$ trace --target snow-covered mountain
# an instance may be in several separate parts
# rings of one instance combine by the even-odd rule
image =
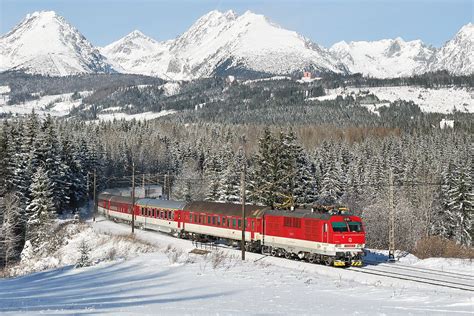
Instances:
[[[60,76],[80,73],[103,72],[113,72],[112,68],[95,47],[81,34],[63,18],[52,11],[43,11],[28,14],[25,19],[12,30],[0,38],[0,70],[15,69],[20,69],[30,73]]]
[[[364,41],[359,41],[347,43],[343,41],[333,45],[330,50],[348,69],[352,73],[361,73],[367,76],[382,78],[408,76],[425,72],[427,68],[428,62],[435,52],[434,48],[426,46],[422,41],[418,40],[407,42],[400,38],[396,38],[370,42]]]
[[[148,37],[139,31],[134,31],[118,41],[99,49],[94,48],[72,25],[52,11],[42,11],[27,15],[25,19],[11,31],[0,38],[0,70],[21,69],[31,73],[58,75],[98,72],[121,72],[150,75],[170,79],[190,79],[227,74],[260,74],[285,75],[309,70],[315,72],[358,73],[373,77],[386,78],[420,74],[428,71],[447,70],[455,74],[470,74],[474,72],[474,27],[472,23],[466,25],[449,41],[439,50],[425,44],[421,40],[405,41],[400,38],[375,41],[340,42],[327,49],[314,43],[295,32],[284,29],[269,21],[266,17],[248,11],[239,16],[232,11],[223,12],[212,11],[198,19],[188,30],[176,39],[160,42]]]
[[[159,42],[149,37],[137,30],[135,30],[119,40],[99,49],[102,54],[107,57],[109,62],[117,69],[121,69],[123,72],[141,74],[161,76],[167,72],[167,66],[164,61],[169,53],[169,44],[166,42]]]
[[[114,63],[131,72],[138,72],[146,59],[148,71],[157,74],[164,71],[164,77],[178,79],[210,76],[214,74],[246,71],[276,74],[286,74],[307,69],[324,72],[341,72],[345,70],[334,57],[325,49],[292,31],[285,30],[269,21],[262,15],[255,14],[249,11],[238,17],[233,11],[222,12],[211,11],[199,19],[183,34],[176,39],[165,43],[159,43],[158,53],[152,52],[142,55],[146,48],[141,46],[136,48],[128,57],[112,52],[110,46],[114,45],[116,51],[128,50],[130,46],[125,38],[118,41],[102,49],[103,54]],[[119,48],[116,43],[121,43]]]
[[[276,74],[286,74],[304,69],[309,69],[321,71],[341,72],[337,61],[326,49],[322,48],[306,39],[295,32],[286,30],[271,22],[262,15],[255,14],[249,11],[238,17],[233,11],[222,13],[218,11],[212,11],[199,19],[191,28],[174,42],[171,47],[171,52],[177,55],[180,61],[185,61],[191,74],[199,76],[204,76],[221,71],[227,71],[231,69],[239,70],[246,70]]]
[[[474,73],[474,24],[470,23],[462,27],[455,36],[436,52],[430,62],[429,70],[433,71],[440,70],[447,70],[452,73],[466,75]]]

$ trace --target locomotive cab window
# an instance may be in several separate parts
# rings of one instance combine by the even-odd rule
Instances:
[[[348,228],[345,222],[332,222],[332,228],[334,232],[347,232],[348,230]]]
[[[363,231],[362,226],[360,222],[350,222],[348,223],[349,229],[352,232],[361,232]]]

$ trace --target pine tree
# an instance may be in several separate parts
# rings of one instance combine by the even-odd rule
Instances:
[[[205,188],[203,184],[203,179],[201,173],[197,169],[197,162],[190,160],[186,160],[180,172],[177,176],[172,190],[173,198],[179,200],[184,201],[188,201],[202,200],[205,195]]]
[[[85,240],[83,239],[80,244],[79,247],[80,256],[75,266],[77,268],[79,268],[91,266],[90,254],[91,250],[89,246]]]
[[[236,202],[240,201],[240,197],[241,193],[240,191],[241,181],[241,173],[244,162],[244,156],[242,150],[239,151],[235,157],[229,156],[222,174],[221,183],[220,185],[221,189],[220,193],[221,195],[221,200],[227,202]]]
[[[41,248],[42,244],[47,240],[50,233],[52,225],[56,215],[54,202],[53,201],[53,190],[49,174],[43,167],[39,167],[33,177],[33,181],[30,188],[31,194],[31,201],[27,208],[29,216],[27,224],[27,239],[30,240],[35,249]]]
[[[454,239],[459,243],[464,245],[471,246],[472,242],[472,227],[474,220],[473,211],[474,213],[474,196],[472,180],[467,168],[463,167],[459,167],[454,170],[454,182],[448,191],[448,199],[447,206],[449,214],[453,217],[455,222],[454,235]]]
[[[3,253],[0,255],[1,261],[6,266],[19,260],[21,252],[23,248],[24,236],[25,231],[24,220],[25,219],[23,210],[20,206],[20,202],[18,197],[11,193],[9,193],[2,199],[0,207],[2,210],[3,216],[2,235],[1,239],[2,245],[1,249]]]
[[[340,166],[338,162],[333,162],[326,172],[323,176],[321,183],[321,188],[319,198],[319,203],[324,204],[332,204],[339,203],[342,196],[344,192],[343,189],[343,180],[342,171]]]
[[[212,155],[207,157],[205,164],[205,170],[204,175],[207,182],[207,190],[205,199],[211,201],[219,201],[221,196],[220,191],[221,187],[220,186],[221,171],[221,167],[218,160],[216,156]]]

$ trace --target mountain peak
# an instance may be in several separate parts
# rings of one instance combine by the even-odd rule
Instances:
[[[468,23],[461,28],[452,39],[445,43],[435,54],[431,62],[429,70],[433,71],[442,70],[446,70],[455,74],[468,75],[474,73],[474,26],[472,23]]]
[[[26,15],[26,19],[35,18],[42,18],[49,19],[58,17],[57,13],[54,11],[36,11],[34,12]]]
[[[27,72],[51,75],[66,75],[91,72],[107,72],[112,71],[111,67],[104,61],[105,59],[82,34],[54,11],[38,11],[28,15],[15,27],[8,33],[0,38],[0,69],[20,69]]]
[[[137,38],[135,37],[144,38],[148,38],[147,36],[140,31],[138,30],[133,30],[133,31],[129,33],[130,34],[126,35],[126,37]]]

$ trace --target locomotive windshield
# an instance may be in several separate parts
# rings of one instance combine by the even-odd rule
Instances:
[[[348,230],[347,224],[344,222],[332,222],[332,227],[334,232],[347,232]]]
[[[350,222],[348,223],[349,229],[352,232],[362,232],[362,226],[360,222]]]
[[[362,226],[360,222],[332,222],[332,228],[334,232],[362,232]]]

